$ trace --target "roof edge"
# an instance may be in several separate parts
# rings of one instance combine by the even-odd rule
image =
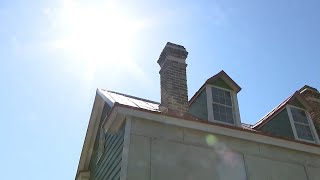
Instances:
[[[252,131],[248,129],[226,125],[218,123],[210,122],[199,119],[198,120],[190,119],[186,117],[181,118],[170,114],[166,114],[159,112],[151,111],[121,104],[117,104],[117,113],[120,113],[121,115],[137,117],[164,123],[200,130],[204,131],[208,131],[222,135],[228,135],[232,137],[247,140],[268,144],[287,148],[306,152],[320,155],[320,145],[297,140],[293,139],[285,138],[272,135],[259,131]],[[253,133],[257,136],[252,136]],[[308,148],[304,146],[307,144]],[[121,127],[118,124],[117,127]],[[112,126],[108,126],[107,129]],[[243,133],[240,136],[239,133]],[[125,119],[124,117],[122,123]]]

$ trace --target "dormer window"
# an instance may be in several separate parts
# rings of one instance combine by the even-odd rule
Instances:
[[[224,71],[220,71],[219,73],[215,75],[208,79],[196,94],[191,98],[189,108],[189,113],[198,118],[212,122],[222,123],[224,124],[241,127],[241,123],[239,110],[238,106],[237,93],[241,90],[240,86],[235,83]]]
[[[212,104],[213,114],[214,120],[215,120],[231,124],[234,124],[234,115],[231,94],[231,92],[220,88],[214,87],[211,88],[212,94]]]
[[[208,120],[212,122],[217,122],[225,124],[234,125],[238,126],[242,123],[240,123],[240,118],[238,109],[238,105],[237,101],[236,94],[234,91],[220,87],[211,85],[207,85],[206,89],[207,93],[208,115]]]
[[[289,116],[290,121],[292,126],[295,138],[299,140],[310,142],[315,142],[316,131],[315,130],[309,115],[305,110],[294,106],[288,106],[287,108]]]

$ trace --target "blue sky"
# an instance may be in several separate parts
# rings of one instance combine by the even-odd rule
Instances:
[[[167,41],[183,45],[189,51],[187,73],[188,77],[189,99],[198,90],[205,80],[223,69],[242,87],[238,97],[242,122],[253,123],[305,84],[320,89],[320,10],[320,2],[316,0],[304,1],[300,0],[264,1],[247,0],[177,1],[151,1],[147,0],[135,1],[107,1],[103,0],[93,1],[74,1],[70,0],[40,1],[11,0],[0,2],[0,80],[2,84],[0,92],[1,108],[0,154],[2,155],[0,169],[2,179],[21,179],[44,180],[57,179],[66,180],[74,178],[95,94],[96,88],[103,88],[153,100],[160,102],[159,67],[156,62]]]

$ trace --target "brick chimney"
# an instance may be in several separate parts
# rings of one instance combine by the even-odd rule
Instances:
[[[315,88],[305,85],[304,87],[300,89],[300,93],[308,103],[311,107],[312,109],[310,112],[311,117],[315,126],[317,132],[320,137],[320,95],[319,91]]]
[[[184,113],[188,111],[188,92],[187,87],[186,66],[187,68],[186,60],[188,53],[183,46],[167,42],[167,43],[162,52],[157,62],[161,68],[159,72],[160,76],[161,94],[161,103],[160,107],[170,111],[171,110],[180,112]]]

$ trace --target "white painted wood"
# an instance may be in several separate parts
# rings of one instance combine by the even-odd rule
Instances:
[[[119,107],[118,113],[124,114],[126,115],[155,121],[165,123],[193,129],[211,133],[214,133],[231,137],[262,143],[277,146],[291,149],[315,154],[320,155],[320,147],[312,146],[300,143],[276,138],[265,135],[254,133],[256,132],[251,132],[234,129],[213,125],[182,119],[171,117],[164,115],[148,112],[136,110],[124,107]],[[109,128],[106,125],[105,128]]]
[[[212,94],[211,87],[207,85],[204,87],[206,87],[207,103],[208,118],[208,122],[209,121],[213,122],[214,120],[213,112],[212,101]]]
[[[125,127],[124,138],[123,147],[121,167],[120,178],[122,180],[126,180],[127,178],[128,166],[129,150],[130,144],[131,130],[131,126],[132,120],[130,116],[127,116],[125,122],[126,123]]]
[[[210,121],[228,125],[232,125],[232,124],[221,121],[218,121],[214,119],[213,109],[212,106],[213,102],[212,97],[212,87],[223,90],[229,92],[230,92],[231,96],[232,105],[232,109],[234,118],[234,125],[240,127],[241,127],[241,122],[239,109],[238,104],[237,95],[234,91],[216,86],[207,84],[206,86],[207,100],[208,119]]]
[[[290,124],[291,124],[291,128],[292,128],[295,139],[299,139],[297,134],[293,119],[291,111],[289,107],[289,106],[284,107],[286,108],[289,118]]]
[[[289,116],[290,122],[295,138],[295,139],[307,142],[319,144],[319,138],[317,134],[316,130],[312,121],[309,113],[305,110],[301,108],[295,106],[289,105],[287,105],[286,108]],[[290,107],[302,110],[306,113],[307,118],[308,122],[308,126],[310,127],[311,132],[314,139],[314,141],[311,141],[299,138],[297,134],[297,133],[293,118]]]
[[[231,92],[232,97],[234,105],[233,110],[234,108],[236,122],[235,122],[238,127],[242,127],[241,122],[239,107],[238,103],[237,94],[235,92]]]

